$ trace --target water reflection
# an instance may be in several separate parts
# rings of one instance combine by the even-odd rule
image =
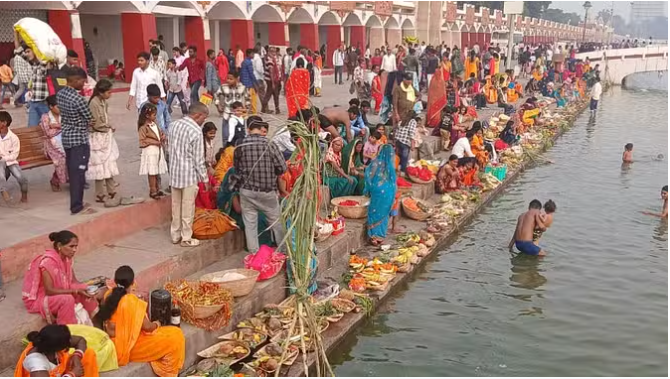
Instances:
[[[512,274],[510,278],[513,287],[535,290],[546,284],[547,280],[540,272],[539,266],[541,261],[538,257],[531,256],[524,254],[517,254],[511,258],[512,267],[511,268]]]
[[[624,189],[626,189],[630,188],[631,183],[632,179],[629,175],[631,171],[632,167],[632,163],[628,162],[623,162],[621,165],[621,170],[620,175],[621,183]]]

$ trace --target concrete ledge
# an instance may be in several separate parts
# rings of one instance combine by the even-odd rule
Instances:
[[[120,207],[116,210],[107,212],[85,221],[68,227],[73,232],[79,236],[79,245],[78,256],[88,254],[104,244],[119,240],[146,228],[163,224],[171,220],[171,201],[169,197],[156,201],[148,201],[134,206]],[[2,274],[5,284],[23,277],[26,268],[32,259],[52,246],[47,233],[12,245],[2,247]]]

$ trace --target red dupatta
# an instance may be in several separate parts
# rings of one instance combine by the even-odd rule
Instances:
[[[442,70],[437,70],[430,83],[429,82],[427,113],[426,118],[428,127],[435,127],[439,125],[441,121],[441,114],[442,110],[447,104],[447,99],[445,87],[445,82],[442,74]]]
[[[285,93],[287,104],[288,114],[289,118],[295,116],[298,112],[300,110],[309,108],[309,99],[310,77],[308,70],[303,68],[295,68],[292,72],[285,86]]]

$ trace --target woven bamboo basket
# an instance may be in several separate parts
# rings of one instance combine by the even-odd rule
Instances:
[[[419,221],[423,221],[427,219],[430,215],[430,213],[420,211],[416,211],[411,209],[405,205],[405,201],[410,198],[406,198],[402,200],[402,208],[405,215],[411,219]]]
[[[200,279],[200,281],[217,283],[222,288],[224,288],[231,292],[232,297],[239,297],[248,295],[253,289],[260,273],[259,271],[247,269],[232,269],[226,270],[203,275]],[[228,273],[237,273],[245,276],[245,278],[232,281],[221,281],[216,279],[221,278]]]
[[[342,197],[338,197],[331,200],[331,205],[337,207],[339,214],[346,218],[355,219],[361,219],[367,217],[368,208],[369,202],[369,198],[362,196],[346,196]],[[356,201],[362,205],[356,206],[342,206],[339,204],[347,200],[351,200]]]
[[[224,304],[216,305],[202,306],[198,305],[194,306],[193,315],[194,319],[204,319],[209,317],[213,315],[219,311],[223,308]]]
[[[433,177],[431,180],[427,181],[425,181],[419,178],[415,177],[411,175],[408,175],[411,181],[418,184],[428,184],[433,183],[435,179]]]

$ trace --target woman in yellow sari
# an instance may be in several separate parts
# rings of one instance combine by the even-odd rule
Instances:
[[[96,353],[91,349],[87,348],[87,343],[84,338],[72,335],[67,326],[51,324],[44,327],[38,332],[34,331],[28,334],[27,338],[30,342],[19,357],[14,373],[14,377],[59,377],[67,375],[74,376],[96,377],[100,375],[96,361]],[[71,348],[75,349],[73,353],[68,353]]]
[[[217,163],[214,168],[214,174],[213,176],[217,184],[220,184],[223,180],[228,169],[233,166],[234,146],[228,145],[227,147],[223,148],[215,155],[215,159]]]
[[[147,316],[147,303],[131,292],[134,284],[134,271],[128,266],[121,266],[116,270],[114,280],[117,286],[108,291],[96,319],[110,336],[116,347],[119,366],[124,366],[131,362],[149,362],[155,374],[161,377],[177,377],[183,365],[185,357],[185,338],[180,328],[172,326],[161,326],[159,321],[150,322]]]
[[[471,151],[475,154],[478,164],[481,168],[485,167],[488,162],[489,158],[488,152],[485,149],[482,129],[480,121],[475,121],[471,129],[474,133],[474,134],[470,143],[471,147]]]
[[[465,63],[465,71],[466,69],[465,76],[466,80],[470,78],[471,73],[475,75],[475,78],[478,77],[477,72],[478,72],[479,58],[476,57],[475,52],[474,50],[471,50],[468,57],[466,58]]]

